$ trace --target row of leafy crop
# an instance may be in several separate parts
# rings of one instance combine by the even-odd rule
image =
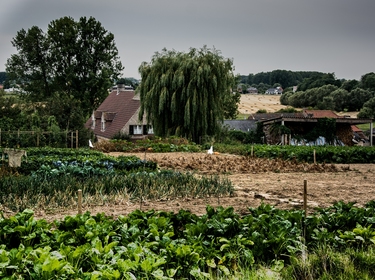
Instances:
[[[10,176],[2,177],[0,181],[0,204],[8,208],[13,211],[21,211],[26,208],[39,209],[49,209],[59,207],[71,207],[76,205],[77,190],[81,189],[83,193],[83,204],[86,205],[90,204],[101,205],[108,202],[113,203],[118,200],[142,201],[142,199],[150,200],[203,197],[216,197],[232,195],[234,190],[232,183],[226,178],[221,178],[217,176],[205,177],[198,177],[191,173],[183,173],[165,170],[158,172],[144,172],[130,173],[126,175],[100,176],[87,177],[83,178],[75,176],[46,176],[39,174],[35,176]]]
[[[241,216],[234,212],[233,208],[213,208],[208,205],[206,215],[198,216],[182,209],[178,213],[149,211],[145,212],[137,210],[128,215],[113,219],[103,214],[68,216],[63,220],[48,223],[44,220],[34,220],[32,211],[26,210],[11,217],[0,219],[0,276],[4,279],[22,279],[49,279],[53,277],[61,279],[208,279],[214,277],[241,277],[241,267],[253,267],[259,264],[275,264],[289,275],[290,279],[302,279],[298,272],[288,269],[290,259],[325,244],[338,251],[350,248],[359,248],[366,251],[374,246],[375,236],[374,224],[375,202],[371,202],[361,209],[341,202],[327,209],[320,209],[305,221],[303,210],[280,210],[264,204],[257,208],[250,208],[250,214]],[[365,269],[369,275],[375,275],[375,263],[368,262]],[[358,264],[361,260],[353,260],[353,264]],[[307,237],[305,243],[303,237],[304,233]],[[302,232],[305,225],[306,233]]]
[[[287,146],[265,145],[227,145],[218,143],[214,146],[214,150],[223,153],[229,153],[250,156],[252,155],[256,157],[267,158],[280,158],[284,160],[289,160],[296,159],[296,161],[314,163],[314,149],[315,151],[315,158],[317,163],[340,163],[344,164],[355,163],[375,163],[375,147],[365,146],[366,147],[356,146],[349,147],[347,146]]]
[[[124,174],[137,171],[155,171],[157,167],[156,163],[151,161],[143,160],[135,156],[123,156],[115,157],[106,155],[100,152],[86,149],[63,149],[41,148],[33,148],[31,149],[27,149],[27,158],[23,158],[22,161],[21,166],[16,168],[17,173],[25,175],[41,176],[45,177],[68,176],[72,176],[85,177],[105,175]],[[6,160],[5,162],[4,169],[7,165]]]

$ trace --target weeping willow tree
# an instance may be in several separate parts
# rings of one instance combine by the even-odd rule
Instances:
[[[236,117],[240,95],[231,93],[235,79],[233,72],[233,60],[223,58],[218,50],[204,47],[200,49],[191,48],[187,53],[164,49],[160,52],[155,53],[150,63],[143,62],[139,68],[142,80],[139,89],[141,104],[139,115],[140,120],[145,113],[148,124],[152,124],[155,135],[163,137],[173,135],[182,136],[197,142],[204,136],[213,136],[217,130],[224,118]]]

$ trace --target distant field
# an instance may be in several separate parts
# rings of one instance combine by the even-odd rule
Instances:
[[[239,106],[239,110],[240,114],[241,114],[249,115],[255,113],[259,110],[267,110],[267,112],[275,112],[281,109],[286,108],[288,107],[280,104],[280,95],[275,95],[253,94],[242,94]]]
[[[239,107],[240,116],[249,115],[255,113],[259,110],[265,110],[270,113],[278,111],[278,110],[287,108],[289,106],[282,105],[280,102],[280,95],[276,95],[254,94],[242,94],[241,97]],[[356,117],[359,112],[335,112],[339,115],[348,115],[352,117]],[[301,108],[296,108],[297,110],[301,110]]]

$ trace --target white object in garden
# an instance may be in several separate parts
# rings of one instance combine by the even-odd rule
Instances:
[[[94,148],[94,147],[90,139],[89,140],[89,146],[90,148]]]
[[[213,154],[213,146],[211,146],[209,150],[206,152],[209,154]]]
[[[22,156],[25,156],[27,161],[27,154],[25,150],[8,149],[4,149],[3,152],[2,159],[4,159],[4,154],[8,154],[9,162],[8,161],[9,167],[20,167],[21,165],[21,160]]]

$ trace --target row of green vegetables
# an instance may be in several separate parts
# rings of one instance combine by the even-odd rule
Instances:
[[[317,163],[339,163],[343,164],[356,163],[375,163],[375,147],[365,146],[366,147],[356,146],[292,146],[260,145],[227,145],[218,143],[214,146],[214,150],[224,153],[230,153],[248,156],[252,155],[256,157],[267,158],[280,158],[286,160],[292,160],[294,159],[301,162],[305,162],[314,163],[314,150],[315,152],[315,159]]]
[[[140,203],[144,200],[160,200],[188,198],[200,198],[230,196],[235,191],[230,179],[217,176],[210,176],[200,177],[196,176],[192,173],[185,173],[163,170],[159,172],[140,172],[130,173],[126,175],[98,176],[84,178],[73,176],[46,177],[41,175],[37,176],[9,176],[1,178],[0,183],[0,204],[15,212],[28,208],[37,209],[46,209],[66,207],[71,207],[76,205],[78,189],[82,190],[83,196],[83,203],[86,205],[102,205],[106,203],[113,203],[117,200],[124,200],[136,203]]]
[[[295,159],[302,162],[314,162],[314,149],[317,163],[324,163],[375,163],[375,148],[368,146],[292,146],[288,145],[284,146],[272,145],[248,144],[228,144],[212,142],[199,145],[191,142],[183,141],[178,141],[174,139],[165,142],[153,141],[148,139],[133,143],[122,140],[113,140],[107,143],[105,149],[107,151],[118,151],[147,150],[149,149],[153,152],[204,152],[209,149],[212,144],[215,151],[222,153],[228,153],[248,156],[252,155],[257,157],[274,158],[281,158],[287,160]]]
[[[263,204],[257,208],[249,208],[249,215],[241,216],[231,208],[214,208],[207,206],[206,215],[198,216],[182,209],[177,213],[158,211],[135,211],[126,216],[121,216],[115,219],[102,214],[92,215],[88,212],[82,215],[67,216],[62,220],[49,223],[45,220],[36,220],[29,209],[10,217],[0,219],[0,275],[2,279],[76,279],[208,279],[214,275],[222,278],[240,273],[239,267],[251,267],[265,263],[280,269],[289,264],[290,256],[295,256],[311,249],[323,243],[340,250],[348,248],[368,248],[375,245],[374,217],[375,211],[375,202],[371,202],[362,208],[340,202],[327,209],[318,209],[316,213],[304,219],[303,210],[280,210],[268,205]],[[375,263],[369,263],[367,268],[373,276],[375,272]]]
[[[375,163],[375,148],[367,146],[363,147],[359,146],[286,146],[264,145],[231,145],[218,143],[214,143],[214,151],[222,153],[226,153],[267,158],[280,158],[286,160],[295,160],[303,162],[314,162],[314,151],[316,163],[341,163],[345,164],[354,163]],[[118,169],[123,168],[127,170],[141,168],[145,168],[145,162],[139,159],[148,155],[144,153],[139,153],[140,157],[126,158],[120,157],[116,159],[96,150],[82,149],[47,148],[30,148],[26,149],[28,153],[29,157],[28,163],[24,164],[24,172],[31,170],[35,170],[36,166],[41,166],[42,163],[49,164],[64,159],[64,163],[78,161],[87,165],[88,161],[92,164],[97,163],[98,167],[108,167],[112,164],[115,165],[117,162],[126,161],[126,163],[119,163]],[[192,144],[178,144],[154,143],[149,141],[146,148],[144,142],[140,147],[133,143],[131,149],[125,149],[127,152],[143,150],[148,147],[151,150],[146,153],[155,152],[204,152],[210,148],[211,144],[200,145]],[[116,141],[117,145],[121,145],[122,142],[127,143],[126,141]],[[156,168],[150,162],[148,168]],[[122,151],[120,147],[115,150]],[[110,165],[106,166],[105,161]],[[130,165],[129,160],[133,161]],[[159,147],[163,144],[163,148]]]
[[[130,172],[143,171],[155,171],[157,168],[157,163],[150,161],[141,159],[135,156],[123,156],[115,157],[103,154],[102,152],[85,149],[43,148],[32,148],[26,149],[28,158],[22,158],[21,166],[16,168],[18,174],[28,175],[50,177],[55,177],[61,175],[71,175],[79,177],[85,177],[106,175],[125,174]],[[6,160],[3,163],[5,169]]]

